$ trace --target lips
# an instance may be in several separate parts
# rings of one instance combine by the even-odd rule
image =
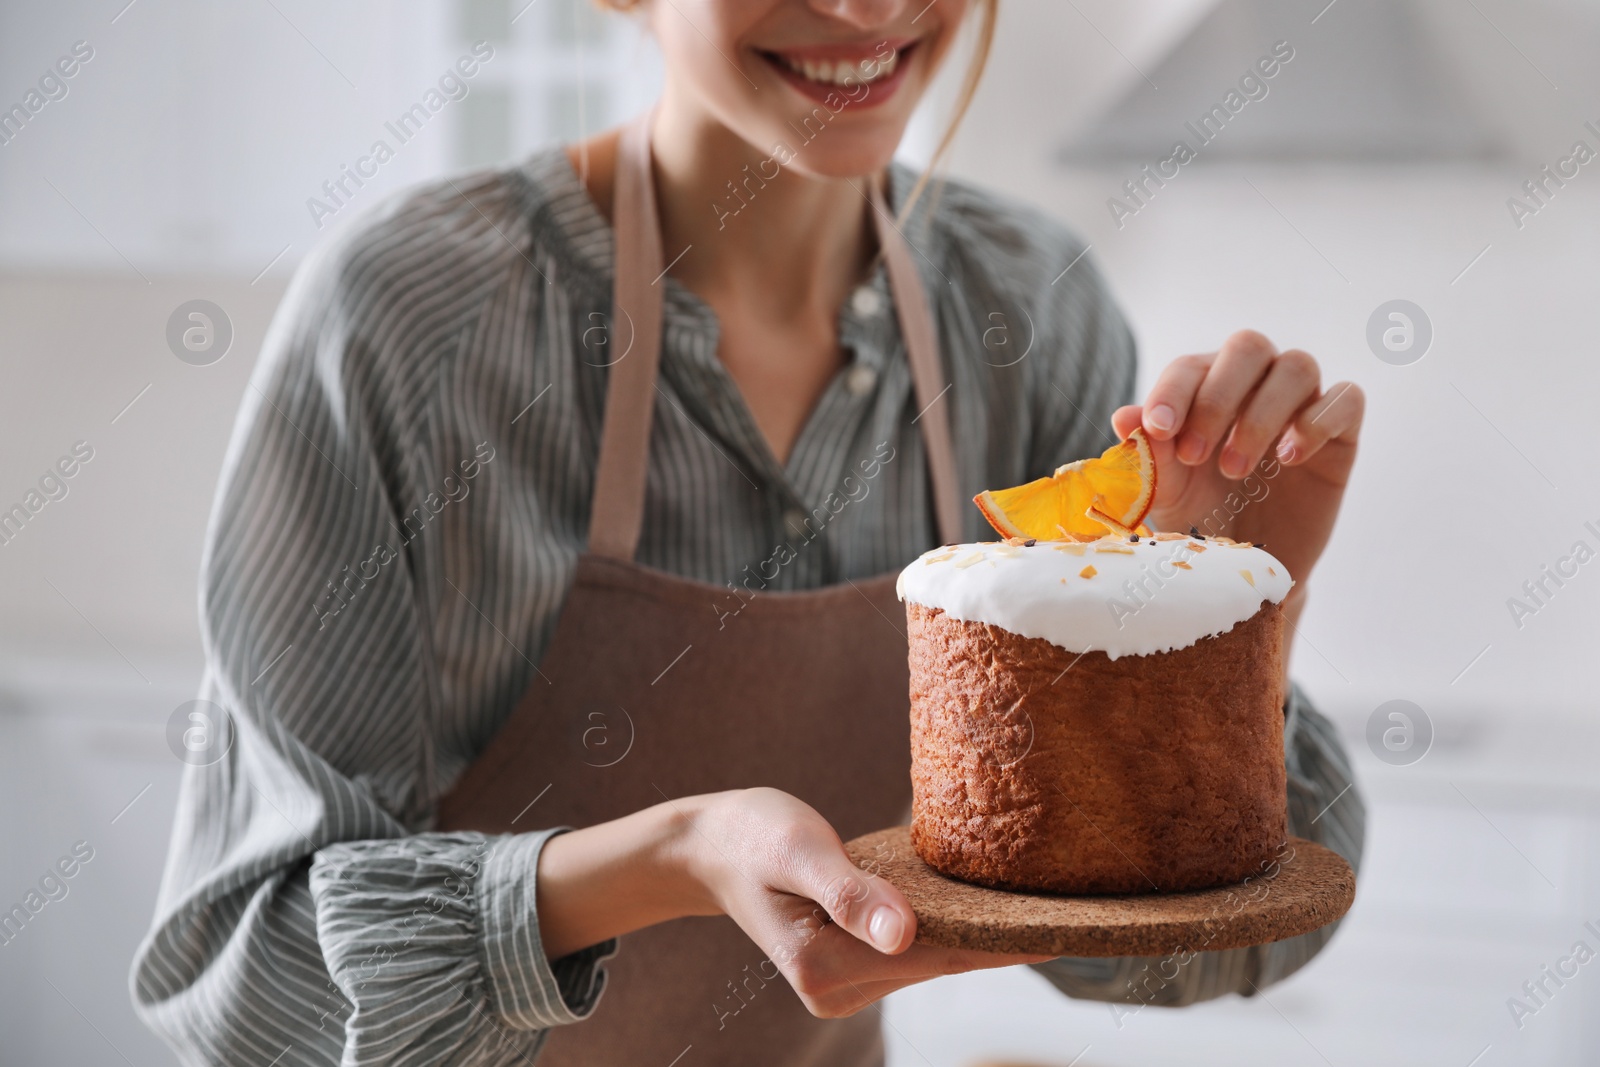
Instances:
[[[821,101],[844,94],[850,98],[852,107],[866,107],[884,103],[903,80],[910,58],[920,42],[914,38],[898,40],[883,40],[869,43],[824,45],[776,50],[758,50],[758,54],[789,84],[808,98]]]

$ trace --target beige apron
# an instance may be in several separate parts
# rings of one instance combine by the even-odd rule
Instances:
[[[907,644],[892,574],[808,591],[758,593],[735,615],[721,616],[728,588],[673,576],[633,562],[641,527],[661,337],[662,265],[646,118],[625,129],[619,148],[613,217],[617,246],[612,320],[620,334],[632,323],[631,347],[610,369],[588,544],[538,676],[491,743],[440,805],[439,829],[512,832],[544,825],[590,826],[672,798],[761,784],[787,791],[815,807],[844,839],[906,820],[910,801]],[[609,964],[604,996],[589,1020],[551,1032],[540,1063],[589,1067],[736,1064],[836,1067],[882,1063],[879,1013],[870,1008],[844,1021],[814,1019],[762,951],[727,917],[684,918],[627,935]],[[911,365],[941,538],[958,541],[959,507],[936,335],[914,264],[874,184],[873,212]]]

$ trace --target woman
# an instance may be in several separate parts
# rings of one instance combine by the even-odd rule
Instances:
[[[1067,993],[1141,1006],[1252,991],[1300,966],[1329,935],[1172,961],[1038,960],[918,946],[906,899],[850,862],[839,840],[905,818],[905,642],[888,575],[932,544],[984,534],[970,495],[1040,474],[1141,424],[1156,442],[1163,475],[1152,522],[1267,541],[1300,581],[1285,610],[1297,617],[1354,459],[1363,396],[1353,385],[1321,390],[1315,361],[1248,332],[1168,366],[1143,406],[1130,404],[1135,363],[1129,331],[1076,240],[1040,215],[954,182],[932,191],[890,160],[914,106],[969,14],[987,47],[994,0],[646,0],[640,7],[665,55],[665,91],[649,119],[513,167],[442,182],[392,201],[302,268],[269,335],[231,446],[203,566],[208,695],[233,715],[232,749],[187,778],[158,915],[134,971],[143,1016],[193,1061],[237,1063],[519,1062],[540,1049],[551,1063],[873,1063],[882,1055],[872,1003],[896,988],[939,975],[1031,961]],[[1285,708],[1292,830],[1360,858],[1362,811],[1333,732],[1296,691]],[[1035,337],[1027,358],[996,345],[996,325],[1022,333]]]

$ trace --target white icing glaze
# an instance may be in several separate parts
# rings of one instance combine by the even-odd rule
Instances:
[[[1262,548],[1217,539],[1127,540],[1108,538],[1082,545],[1044,541],[1028,547],[991,542],[946,546],[925,554],[902,571],[896,584],[899,599],[942,610],[953,619],[989,623],[1025,637],[1044,639],[1072,652],[1103,651],[1111,658],[1175,650],[1225,631],[1256,614],[1263,602],[1281,603],[1294,583],[1282,563]],[[1081,574],[1089,565],[1096,571],[1090,578]]]

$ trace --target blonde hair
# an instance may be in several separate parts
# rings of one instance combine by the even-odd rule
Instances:
[[[960,124],[972,102],[985,69],[992,48],[998,12],[998,0],[975,0],[975,13],[969,16],[977,20],[973,57],[966,72],[950,119],[925,169],[918,177],[898,215],[898,222],[902,224],[906,221],[953,143]],[[644,0],[593,0],[597,6],[624,13],[637,9]]]
[[[977,21],[973,57],[968,67],[950,119],[929,161],[927,168],[920,174],[899,213],[897,221],[903,225],[910,215],[933,175],[950,149],[959,127],[975,96],[992,48],[998,11],[998,0],[977,0],[975,17]]]

